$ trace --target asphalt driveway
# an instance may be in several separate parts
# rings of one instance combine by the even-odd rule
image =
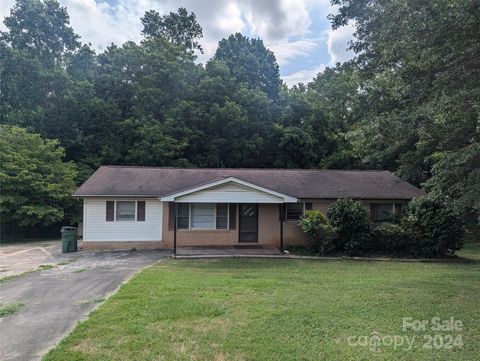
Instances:
[[[0,283],[0,304],[22,303],[24,305],[16,314],[0,318],[0,360],[8,361],[15,360],[29,361],[41,359],[42,355],[66,336],[79,320],[84,319],[88,313],[139,270],[169,255],[167,251],[144,251],[80,252],[63,255],[57,251],[52,253],[55,258],[50,264],[57,264],[54,268],[37,271]],[[19,253],[13,255],[18,258]]]

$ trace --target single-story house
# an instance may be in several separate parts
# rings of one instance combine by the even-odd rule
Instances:
[[[230,246],[255,244],[274,246],[282,249],[288,245],[303,245],[306,241],[298,226],[298,220],[307,210],[315,209],[326,213],[330,205],[338,198],[347,197],[360,200],[370,213],[372,220],[379,220],[388,215],[402,212],[411,198],[423,196],[424,192],[388,171],[276,169],[222,169],[144,167],[130,166],[101,166],[73,195],[83,199],[83,248],[165,248],[174,249],[178,246]]]

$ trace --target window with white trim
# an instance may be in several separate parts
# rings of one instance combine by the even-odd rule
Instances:
[[[135,221],[136,217],[136,202],[134,201],[116,201],[116,221]]]

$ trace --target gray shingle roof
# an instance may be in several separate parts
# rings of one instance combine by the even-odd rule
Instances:
[[[133,166],[102,166],[75,192],[73,196],[163,196],[228,177],[233,177],[297,198],[321,198],[328,199],[346,197],[361,199],[408,199],[424,195],[424,192],[388,171],[338,170],[271,169],[185,168],[139,167]]]

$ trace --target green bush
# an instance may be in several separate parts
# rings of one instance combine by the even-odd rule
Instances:
[[[330,222],[335,228],[338,235],[339,247],[348,255],[360,255],[368,251],[370,238],[370,224],[368,212],[359,201],[355,201],[347,198],[341,198],[334,203],[329,210],[328,214],[328,218]]]
[[[316,252],[322,255],[328,254],[330,252],[335,248],[334,242],[336,234],[334,227],[331,226],[324,214],[317,210],[306,211],[305,216],[300,219],[299,224],[300,228],[311,242],[311,248]]]
[[[463,247],[464,223],[463,217],[455,209],[449,201],[435,197],[424,197],[413,199],[408,206],[406,224],[413,236],[413,241],[409,248],[412,254],[419,257],[437,257],[452,254]]]
[[[411,238],[409,232],[399,225],[394,223],[386,222],[373,224],[372,228],[370,250],[371,251],[384,254],[403,255],[409,254],[409,246],[411,242]]]

